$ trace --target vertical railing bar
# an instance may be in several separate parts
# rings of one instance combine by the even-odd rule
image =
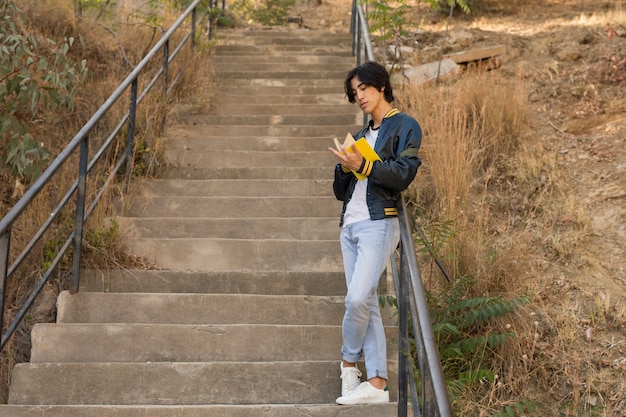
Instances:
[[[358,67],[361,63],[361,25],[360,23],[361,17],[360,13],[357,18],[359,23],[357,26],[357,44],[356,48],[357,52],[356,56],[357,58],[357,65]]]
[[[0,274],[2,279],[0,283],[0,335],[2,334],[4,326],[4,307],[6,300],[6,295],[8,280],[9,252],[10,254],[11,226],[0,236]]]
[[[407,417],[407,395],[408,377],[407,373],[408,369],[408,359],[407,355],[410,355],[410,350],[408,326],[409,315],[408,306],[408,292],[406,274],[405,250],[400,242],[400,264],[399,285],[396,291],[398,306],[399,324],[398,322],[399,334],[398,387],[398,417]]]
[[[353,0],[352,4],[350,26],[350,32],[352,39],[352,43],[351,47],[352,51],[352,56],[355,56],[356,32],[355,28],[356,24],[356,20],[358,19],[358,15],[356,11],[356,0]]]
[[[360,17],[360,27],[362,27],[362,33],[364,48],[364,58],[369,61],[375,59],[373,52],[371,43],[366,15],[359,1],[357,12]]]
[[[135,125],[136,117],[137,98],[138,82],[138,76],[133,81],[131,87],[131,92],[129,116],[129,126],[127,146],[126,152],[127,164],[126,180],[125,189],[125,193],[128,193],[130,186],[130,179],[132,175],[133,162],[134,144]]]
[[[421,400],[419,397],[416,388],[412,390],[413,400],[421,405],[421,409],[426,413],[427,412],[425,399],[424,378],[428,370],[429,364],[424,345],[422,329],[417,309],[415,305],[415,300],[409,303],[410,312],[412,319],[416,354],[418,363],[417,363],[422,381]],[[407,290],[409,293],[409,297],[412,298],[412,291],[410,279],[410,271],[409,273],[409,282],[407,282]],[[416,382],[414,378],[411,379],[414,386],[415,386]]]
[[[166,104],[168,99],[169,81],[169,44],[170,46],[169,40],[164,44],[163,51],[163,84],[161,102]],[[161,135],[165,130],[166,120],[167,116],[167,112],[163,111],[160,130]]]
[[[416,382],[414,377],[413,376],[413,372],[411,372],[410,385],[411,394],[412,402],[412,407],[414,415],[413,417],[422,417],[423,413],[422,412],[422,407],[420,407],[419,397],[417,391]]]
[[[86,180],[88,164],[89,135],[86,135],[80,146],[79,172],[77,192],[77,198],[75,220],[74,243],[73,266],[70,287],[70,293],[74,294],[78,292],[79,288],[80,274],[80,268],[82,249],[82,240],[84,224],[84,215],[86,199]]]
[[[87,220],[97,205],[97,204],[104,194],[108,187],[108,186],[113,180],[123,165],[126,159],[125,154],[118,162],[113,170],[109,174],[103,185],[93,200],[91,204],[87,210],[86,210],[84,218]]]
[[[67,239],[46,271],[41,279],[37,284],[26,300],[23,304],[4,334],[0,342],[0,349],[3,349],[10,337],[15,331],[25,315],[32,305],[34,301],[50,278],[51,274],[63,257],[66,254],[70,247],[74,237],[72,232]]]
[[[196,36],[197,16],[197,7],[195,7],[192,12],[192,18],[191,33],[192,37],[191,42],[191,48],[192,56],[195,52],[196,46]]]
[[[164,96],[167,95],[169,78],[169,49],[170,43],[168,39],[164,44],[163,49],[163,86],[162,93]]]

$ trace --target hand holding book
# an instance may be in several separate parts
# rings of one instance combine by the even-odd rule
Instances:
[[[365,138],[362,138],[356,141],[352,135],[348,133],[342,145],[337,138],[333,139],[337,152],[341,155],[346,155],[346,152],[351,153],[358,153],[369,162],[372,162],[381,160],[379,156],[369,144]],[[365,179],[367,175],[356,172],[356,169],[350,169],[359,180]]]

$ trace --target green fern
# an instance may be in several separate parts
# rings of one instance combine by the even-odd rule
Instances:
[[[496,413],[488,415],[491,417],[514,417],[526,415],[533,412],[537,409],[538,405],[536,401],[532,400],[522,400],[511,405],[507,405],[501,410]]]
[[[518,309],[519,306],[528,303],[529,299],[526,295],[508,301],[499,296],[493,297],[479,297],[466,300],[461,300],[456,302],[451,305],[443,312],[445,316],[450,315],[456,317],[460,329],[468,328],[478,323],[483,323],[495,318],[504,316]]]

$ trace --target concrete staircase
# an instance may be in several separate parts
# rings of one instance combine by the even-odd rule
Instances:
[[[347,104],[343,91],[343,78],[353,64],[348,36],[301,30],[220,32],[221,43],[214,52],[219,94],[213,114],[186,116],[182,124],[170,127],[168,157],[171,163],[161,179],[146,181],[139,186],[119,223],[126,234],[127,250],[156,264],[156,270],[85,271],[80,293],[59,295],[57,323],[36,325],[32,333],[32,361],[15,366],[8,405],[0,406],[0,416],[81,417],[203,417],[395,416],[396,404],[345,407],[333,404],[340,391],[339,364],[345,286],[338,240],[340,204],[332,195],[333,158],[327,150],[332,138],[357,129],[363,120],[358,108]],[[396,396],[396,351],[390,343],[391,395]],[[389,326],[390,339],[396,330]]]

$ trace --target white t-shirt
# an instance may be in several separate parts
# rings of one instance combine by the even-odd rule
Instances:
[[[366,200],[368,179],[366,178],[363,180],[358,180],[350,201],[347,206],[344,216],[343,227],[345,227],[349,224],[364,220],[370,219],[370,215]],[[370,127],[365,134],[365,138],[372,148],[374,148],[378,135],[378,129],[374,130]]]

